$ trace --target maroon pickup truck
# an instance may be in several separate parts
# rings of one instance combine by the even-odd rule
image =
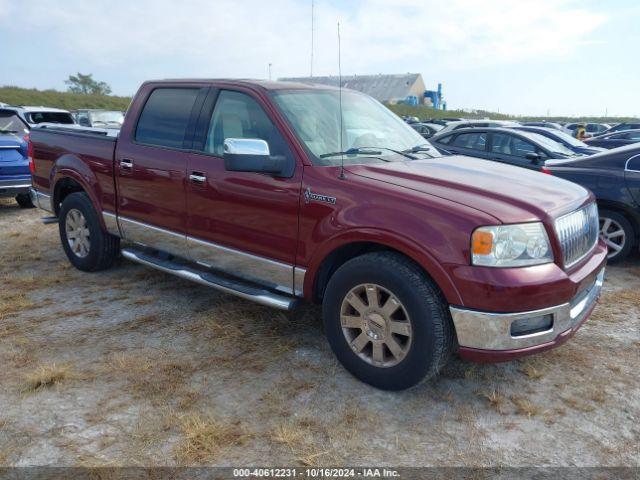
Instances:
[[[601,289],[607,250],[598,236],[598,214],[593,195],[580,186],[555,177],[507,165],[460,156],[441,157],[423,138],[377,101],[357,92],[289,83],[219,80],[182,80],[145,82],[134,97],[120,132],[49,126],[32,130],[31,145],[34,202],[57,217],[62,245],[71,263],[84,272],[107,269],[120,253],[128,259],[274,308],[292,309],[300,299],[322,303],[326,337],[339,360],[358,378],[382,389],[404,389],[436,374],[453,351],[472,361],[502,361],[549,349],[567,340],[591,314]]]

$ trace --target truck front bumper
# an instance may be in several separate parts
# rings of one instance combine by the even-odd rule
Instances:
[[[21,194],[29,193],[31,186],[31,180],[29,176],[22,178],[0,179],[0,197],[10,197],[15,196]]]
[[[505,361],[553,348],[565,342],[578,330],[594,309],[600,294],[604,277],[604,268],[602,268],[592,284],[580,291],[570,302],[547,308],[531,311],[512,313],[490,313],[455,307],[450,308],[458,340],[460,356],[466,360],[481,362],[494,362]]]

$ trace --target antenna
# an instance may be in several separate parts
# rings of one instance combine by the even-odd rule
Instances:
[[[338,71],[339,93],[339,113],[340,117],[339,126],[340,131],[339,138],[339,150],[341,153],[341,166],[339,178],[344,180],[346,177],[344,173],[344,161],[343,136],[343,122],[342,99],[342,92],[341,69],[341,51],[340,28],[340,24],[338,21],[337,25],[338,39]]]
[[[310,65],[310,77],[313,77],[313,66],[314,44],[314,0],[311,0],[311,44]]]

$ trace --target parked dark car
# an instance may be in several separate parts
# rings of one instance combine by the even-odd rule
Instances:
[[[523,122],[522,124],[523,126],[540,127],[552,128],[558,130],[562,130],[563,127],[559,123],[542,121],[533,121],[531,122]]]
[[[640,142],[640,129],[628,130],[619,131],[602,135],[585,140],[589,146],[600,147],[607,149],[612,149]]]
[[[23,209],[33,207],[29,193],[31,186],[31,179],[28,156],[29,126],[15,113],[9,110],[0,112],[0,197],[13,197]]]
[[[540,170],[547,159],[563,159],[575,157],[579,155],[569,149],[563,145],[539,134],[507,128],[467,128],[433,136],[429,142],[443,153],[459,154],[491,160],[536,170]]]
[[[584,155],[592,155],[603,151],[606,149],[583,142],[562,131],[552,128],[529,126],[512,127],[517,130],[525,131],[539,134],[558,142],[576,153]]]
[[[626,123],[621,123],[614,126],[603,132],[603,134],[607,134],[617,132],[629,130],[635,130],[640,129],[640,123],[636,122],[629,123],[625,122]]]
[[[441,125],[430,123],[414,123],[409,125],[424,137],[422,138],[428,139],[443,129],[444,127]]]
[[[499,127],[512,127],[520,125],[518,122],[507,120],[465,120],[461,121],[454,121],[448,122],[444,129],[439,133],[443,133],[455,130],[466,128],[476,128]]]
[[[640,145],[631,145],[580,159],[547,162],[545,172],[571,181],[591,190],[595,194],[599,209],[601,235],[609,249],[608,258],[610,263],[623,260],[638,244],[640,233]]]
[[[579,126],[584,125],[585,129],[587,135],[594,136],[601,135],[607,131],[612,127],[608,124],[579,122],[578,122],[576,123],[572,123],[566,124],[563,128],[564,131],[569,134],[575,136],[575,132]]]

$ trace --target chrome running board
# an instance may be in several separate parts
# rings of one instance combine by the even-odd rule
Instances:
[[[161,258],[146,251],[130,248],[123,248],[121,252],[125,258],[176,276],[255,302],[259,304],[283,310],[292,310],[297,302],[295,298],[282,295],[260,287],[225,277],[207,269],[199,269],[197,265],[183,262],[178,259],[169,259]]]

